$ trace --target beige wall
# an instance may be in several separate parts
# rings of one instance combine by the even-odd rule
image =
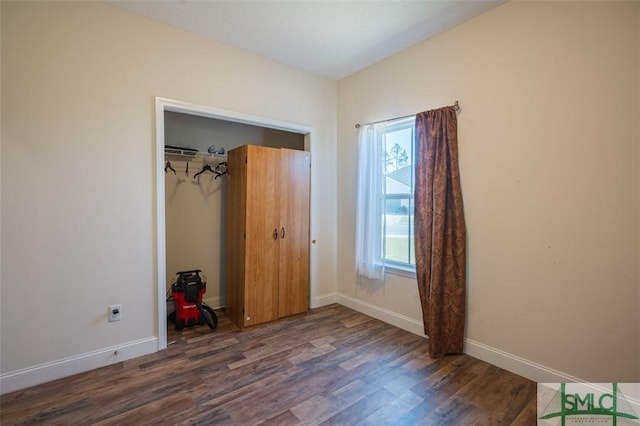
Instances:
[[[638,2],[509,2],[436,37],[400,53],[339,82],[338,169],[338,262],[339,292],[360,302],[421,321],[414,281],[397,276],[378,288],[357,285],[354,275],[354,241],[356,142],[354,124],[405,115],[460,102],[459,129],[460,164],[468,232],[468,339],[555,370],[589,381],[640,381],[640,340],[638,249],[639,222],[638,101]]]
[[[331,164],[335,158],[336,120],[336,83],[117,9],[100,2],[2,2],[2,181],[1,362],[0,370],[5,373],[90,353],[156,335],[155,225],[154,102],[155,95],[315,128],[313,164]],[[335,293],[335,173],[326,177],[323,169],[323,186],[312,190],[314,228],[325,232],[315,248],[318,296]],[[107,323],[107,306],[114,303],[123,304],[123,321]]]

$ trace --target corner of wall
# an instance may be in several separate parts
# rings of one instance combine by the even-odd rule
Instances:
[[[337,293],[329,293],[331,294],[320,295],[315,297],[311,300],[310,307],[312,309],[318,308],[336,303],[337,303]]]

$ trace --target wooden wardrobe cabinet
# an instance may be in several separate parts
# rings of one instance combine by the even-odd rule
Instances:
[[[309,294],[309,226],[310,156],[309,152],[279,148],[246,145],[228,151],[227,221],[226,280],[226,315],[241,328],[274,320],[283,317],[307,311]]]

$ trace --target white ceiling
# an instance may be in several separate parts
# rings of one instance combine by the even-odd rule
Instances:
[[[251,1],[239,0],[105,0],[110,4],[218,41],[331,79],[338,80],[497,6],[505,1],[467,0],[415,1],[397,0],[362,1],[292,0],[287,1],[265,0]]]

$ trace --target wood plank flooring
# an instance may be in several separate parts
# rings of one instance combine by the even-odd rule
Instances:
[[[439,359],[429,359],[425,339],[339,305],[330,305],[305,314],[250,328],[241,332],[219,311],[219,328],[213,332],[203,325],[178,333],[169,327],[169,342],[174,341],[167,350],[8,394],[0,397],[0,421],[2,425],[27,424],[83,425],[88,424],[285,425],[534,425],[536,421],[536,383],[466,355],[449,356]]]

